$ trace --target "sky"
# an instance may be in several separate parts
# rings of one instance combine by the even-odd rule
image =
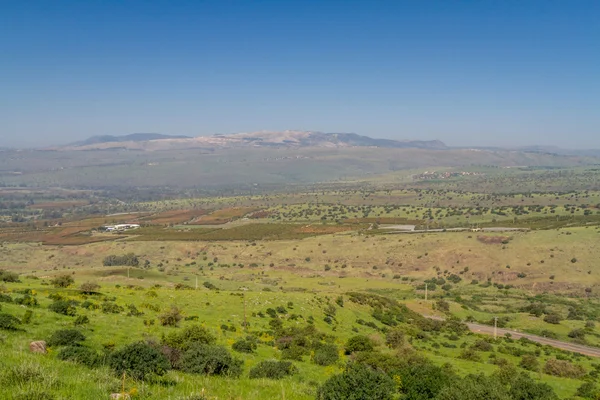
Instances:
[[[452,146],[488,146],[553,145],[570,148],[600,148],[600,0],[387,1],[287,0],[208,1],[196,0],[98,0],[72,1],[0,0],[0,146],[28,147],[67,143],[96,135],[121,135],[144,131],[194,136],[266,130],[274,131],[287,129],[357,133],[379,138],[441,140]]]

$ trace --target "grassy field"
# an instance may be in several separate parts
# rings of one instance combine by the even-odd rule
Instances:
[[[600,373],[600,360],[506,337],[495,340],[464,331],[463,321],[491,324],[496,316],[501,327],[600,348],[600,193],[591,182],[598,176],[594,168],[506,168],[465,166],[439,168],[434,173],[416,169],[385,173],[366,184],[359,179],[295,190],[211,196],[185,196],[129,202],[92,195],[87,203],[82,192],[40,192],[39,203],[27,200],[35,193],[15,190],[4,204],[0,233],[0,398],[45,400],[105,398],[123,390],[139,399],[314,399],[319,387],[350,365],[365,364],[381,369],[394,364],[397,399],[411,399],[407,364],[424,356],[439,368],[449,363],[456,376],[481,373],[494,377],[510,365],[531,375],[535,382],[547,383],[560,398],[572,398],[583,383],[596,381]],[[169,335],[200,325],[213,335],[217,344],[243,361],[243,373],[237,378],[185,372],[177,359],[166,374],[142,380],[116,374],[109,360],[127,345],[140,340],[167,352]],[[47,340],[60,329],[76,329],[86,337],[83,345],[103,360],[92,368],[60,359],[64,350],[60,345],[50,346],[48,354],[31,354],[30,341]],[[264,361],[291,359],[298,372],[282,379],[251,379],[251,371]],[[418,228],[487,227],[525,228],[518,231],[495,232],[474,230],[406,233],[385,229],[384,224],[407,224]],[[374,352],[343,352],[350,338],[363,334],[374,344]],[[336,361],[318,366],[314,353],[324,344],[336,346]],[[117,233],[102,232],[101,226],[118,223],[139,223],[141,228]],[[250,336],[257,346],[252,353],[238,353],[232,346]],[[160,322],[173,307],[180,311],[178,327]],[[547,366],[558,360],[573,368],[568,378]],[[61,300],[71,305],[70,316],[51,311]],[[404,339],[401,346],[388,345],[389,333],[399,331]],[[298,339],[303,352],[292,356],[286,343]],[[10,317],[18,318],[17,329],[1,328]],[[100,285],[90,293],[79,289],[86,281]],[[64,287],[56,287],[55,279],[75,279]],[[447,322],[428,321],[422,315],[442,316]],[[320,155],[332,162],[331,154]]]

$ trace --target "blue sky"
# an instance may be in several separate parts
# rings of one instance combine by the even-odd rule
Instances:
[[[539,144],[581,148],[600,147],[600,1],[573,0],[415,1],[311,1],[225,1],[110,1],[42,1],[0,0],[0,145],[27,146],[63,143],[102,134],[118,135],[139,132],[197,135],[263,130],[299,129],[332,132],[354,132],[375,137],[406,139],[440,139],[451,145],[516,145]]]

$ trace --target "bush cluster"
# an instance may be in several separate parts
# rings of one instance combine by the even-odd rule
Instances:
[[[262,361],[259,363],[249,371],[249,377],[252,379],[262,378],[273,379],[280,379],[297,373],[297,368],[289,361],[283,361],[269,360],[267,361]]]

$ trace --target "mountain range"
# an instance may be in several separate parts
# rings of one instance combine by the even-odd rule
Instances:
[[[119,149],[142,150],[150,151],[159,150],[202,148],[209,149],[255,147],[282,148],[317,147],[325,148],[348,147],[412,148],[444,150],[448,148],[443,142],[436,140],[403,140],[377,139],[352,133],[329,133],[306,131],[287,130],[278,132],[265,131],[248,133],[222,134],[210,136],[189,137],[185,136],[173,136],[154,133],[137,133],[121,136],[95,136],[83,141],[72,143],[68,145],[53,148],[53,150],[100,150]]]

